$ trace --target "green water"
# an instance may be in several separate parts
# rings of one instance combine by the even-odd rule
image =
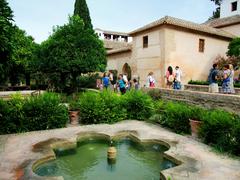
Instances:
[[[159,180],[160,176],[160,171],[164,169],[170,168],[176,165],[163,157],[163,152],[167,150],[167,148],[161,145],[157,144],[140,145],[126,138],[115,143],[117,151],[117,157],[116,162],[109,162],[107,159],[107,150],[109,146],[108,143],[99,141],[87,142],[83,142],[79,144],[78,148],[74,151],[68,153],[68,155],[58,155],[56,160],[46,163],[38,167],[35,171],[35,173],[41,176],[63,176],[65,180],[121,180],[125,179],[130,180]]]

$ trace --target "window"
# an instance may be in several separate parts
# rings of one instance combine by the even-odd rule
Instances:
[[[147,48],[148,46],[148,36],[144,36],[143,39],[143,48]]]
[[[199,52],[204,52],[205,46],[205,40],[203,39],[199,39]]]
[[[232,11],[236,11],[237,9],[237,1],[233,2],[232,3]]]

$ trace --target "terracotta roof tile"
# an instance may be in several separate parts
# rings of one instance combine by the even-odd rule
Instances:
[[[165,17],[158,20],[140,28],[133,31],[128,34],[133,35],[146,30],[159,26],[166,24],[176,26],[193,30],[206,33],[211,35],[215,35],[227,38],[235,38],[235,36],[225,31],[219,29],[213,28],[209,26],[201,24],[199,24],[184,20],[168,16],[165,16]]]
[[[223,18],[219,19],[221,18],[211,20],[204,23],[202,24],[210,26],[215,28],[224,27],[234,24],[240,24],[240,15],[234,15],[234,16]]]

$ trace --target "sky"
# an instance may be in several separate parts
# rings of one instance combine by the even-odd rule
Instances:
[[[86,0],[89,8],[93,26],[100,29],[124,32],[129,32],[161,18],[167,15],[186,20],[192,21],[197,23],[201,23],[207,20],[212,14],[215,8],[214,3],[209,0]],[[53,26],[66,24],[69,16],[73,14],[75,0],[6,0],[14,13],[14,19],[16,24],[34,38],[37,43],[40,43],[48,38],[52,31]]]

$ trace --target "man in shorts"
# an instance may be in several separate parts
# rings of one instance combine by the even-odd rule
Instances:
[[[218,82],[217,84],[218,76],[218,66],[217,64],[213,64],[213,66],[211,70],[210,71],[208,79],[209,81],[209,92],[212,93],[218,93],[219,91]]]

